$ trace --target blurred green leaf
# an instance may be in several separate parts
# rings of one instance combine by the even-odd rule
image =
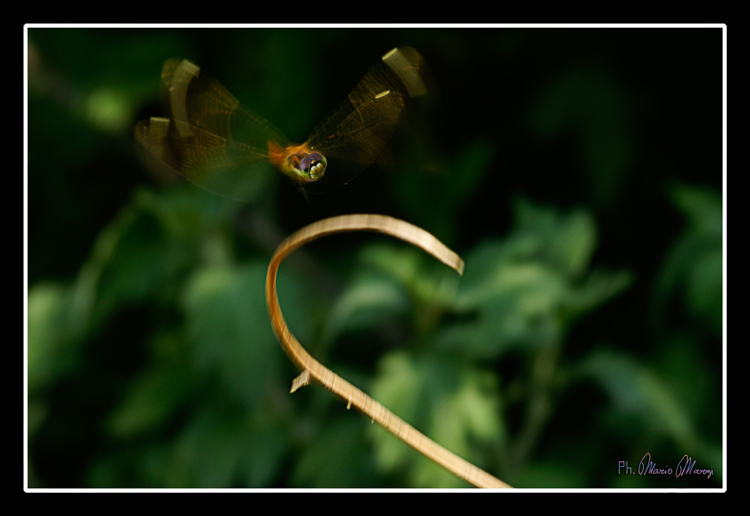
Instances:
[[[269,487],[284,465],[285,457],[289,450],[290,442],[287,429],[281,428],[281,424],[286,424],[288,420],[280,420],[272,415],[271,410],[260,410],[253,413],[252,433],[245,436],[249,443],[248,452],[241,465],[247,480],[247,485],[254,487]]]
[[[390,243],[377,243],[365,245],[360,253],[359,258],[366,270],[371,269],[383,276],[394,280],[404,288],[412,299],[420,303],[443,307],[453,302],[461,277],[455,272],[422,251],[413,247]]]
[[[120,405],[110,417],[108,425],[110,434],[117,438],[131,438],[145,432],[157,429],[167,424],[183,406],[187,397],[194,388],[194,373],[183,364],[175,364],[164,367],[156,368],[143,372],[131,382]]]
[[[538,259],[568,277],[575,279],[586,270],[597,244],[596,226],[592,216],[587,211],[575,210],[566,215],[562,215],[552,208],[537,206],[522,198],[514,204],[514,212],[516,219],[516,227],[510,239],[524,241],[518,247],[517,252]]]
[[[317,488],[362,488],[363,486],[378,487],[374,484],[373,469],[368,456],[368,448],[363,437],[363,426],[364,418],[358,418],[349,413],[331,421],[313,441],[302,452],[295,465],[292,475],[293,485]]]
[[[675,394],[688,412],[692,420],[697,421],[711,413],[721,411],[721,391],[716,377],[710,373],[708,369],[701,367],[706,358],[701,349],[701,343],[694,333],[674,333],[666,340],[665,345],[661,350],[655,365],[668,383],[673,387]],[[713,429],[717,428],[715,423],[711,425]]]
[[[504,241],[485,241],[466,256],[466,271],[455,300],[455,307],[462,315],[462,320],[446,327],[435,340],[440,347],[458,349],[478,357],[495,357],[514,346],[542,347],[574,320],[570,317],[593,309],[620,292],[630,284],[630,276],[626,273],[615,274],[596,271],[581,283],[580,278],[586,270],[595,245],[596,237],[592,218],[584,212],[576,211],[567,216],[561,216],[551,209],[538,208],[523,200],[516,204],[518,221],[514,232]]]
[[[565,308],[571,318],[576,315],[585,314],[622,293],[630,287],[634,280],[633,274],[628,271],[608,272],[596,270],[590,273],[588,278],[566,297]]]
[[[197,242],[184,239],[164,225],[152,208],[158,202],[153,195],[143,192],[132,204],[121,212],[118,216],[98,237],[91,255],[80,271],[74,288],[71,319],[74,330],[81,331],[106,322],[112,313],[124,304],[141,302],[158,292],[165,290],[167,286],[185,272],[190,263],[195,259]]]
[[[632,415],[653,432],[675,439],[680,444],[689,448],[694,447],[696,435],[691,419],[681,403],[662,378],[630,357],[603,349],[594,352],[579,365],[578,369],[581,375],[594,379],[607,393],[616,410],[626,415]]]
[[[326,346],[347,331],[355,331],[368,328],[382,326],[386,320],[404,312],[407,302],[403,290],[393,283],[388,281],[381,277],[374,277],[366,274],[362,274],[347,284],[346,289],[332,306],[326,322],[325,332],[321,340],[321,345]]]
[[[669,193],[673,203],[688,220],[691,228],[699,234],[714,237],[721,235],[723,225],[722,200],[716,192],[708,189],[677,184],[670,188]]]
[[[99,291],[96,303],[98,309],[106,312],[115,309],[119,304],[142,301],[155,291],[164,287],[169,280],[184,269],[190,259],[189,250],[177,245],[165,245],[165,235],[161,230],[157,220],[147,214],[132,212],[120,220],[120,224],[110,229],[115,232],[116,246],[102,267],[99,282]]]
[[[404,352],[392,352],[380,360],[381,371],[372,387],[373,396],[400,417],[449,450],[483,467],[488,460],[482,457],[475,445],[479,441],[486,446],[502,444],[506,436],[498,415],[497,385],[494,375],[454,360],[424,358],[418,362]],[[464,482],[414,451],[385,430],[372,428],[371,434],[375,442],[378,465],[386,471],[392,472],[406,468],[414,487],[466,487]]]
[[[29,290],[28,297],[28,343],[27,347],[28,367],[27,371],[29,392],[33,395],[38,390],[48,386],[66,372],[72,369],[78,360],[77,352],[72,345],[68,322],[70,297],[69,290],[57,284],[39,284]]]
[[[100,88],[90,94],[86,100],[85,111],[90,122],[95,126],[103,130],[115,133],[122,132],[131,125],[132,121],[130,116],[134,108],[128,104],[128,101],[123,93],[114,89],[104,88]]]
[[[372,387],[372,396],[387,407],[394,413],[414,426],[418,426],[418,422],[423,422],[428,413],[424,388],[426,381],[424,367],[420,367],[405,353],[391,353],[382,358],[379,363],[380,374]],[[388,471],[396,470],[405,466],[413,459],[412,451],[407,445],[383,429],[379,427],[371,433],[376,442],[377,458],[379,466]]]
[[[721,333],[723,314],[723,248],[722,205],[720,197],[707,189],[676,185],[670,191],[673,201],[688,220],[688,226],[672,244],[664,260],[654,287],[653,298],[652,317],[661,324],[665,324],[669,300],[677,294],[682,294],[685,308],[717,335]]]
[[[167,471],[188,472],[192,475],[187,479],[178,477],[167,480],[169,487],[180,487],[193,486],[203,488],[211,488],[231,486],[238,473],[242,461],[247,455],[252,437],[252,429],[249,418],[225,412],[215,405],[198,412],[194,418],[185,426],[184,430],[175,442],[169,458],[172,463]]]
[[[723,289],[724,285],[722,276],[723,260],[723,254],[717,246],[714,250],[697,257],[686,279],[686,290],[687,306],[692,313],[707,320],[718,334],[721,328],[723,300]]]
[[[242,267],[215,266],[198,270],[187,282],[184,297],[184,304],[187,316],[187,329],[189,338],[193,344],[196,364],[201,369],[215,371],[222,382],[229,388],[230,392],[250,408],[254,407],[268,390],[279,381],[279,366],[282,355],[272,333],[266,310],[264,293],[266,268],[265,264],[253,263]]]

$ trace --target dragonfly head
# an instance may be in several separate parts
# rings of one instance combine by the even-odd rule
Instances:
[[[322,178],[327,166],[327,160],[321,153],[312,151],[307,145],[291,146],[284,148],[272,141],[269,141],[269,161],[291,179],[299,183],[309,183],[317,181]]]
[[[302,153],[303,157],[299,160],[295,167],[298,171],[300,173],[309,178],[311,182],[319,180],[323,175],[327,166],[327,160],[323,155],[317,152],[313,152],[311,153]]]

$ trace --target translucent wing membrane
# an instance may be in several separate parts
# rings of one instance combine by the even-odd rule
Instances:
[[[269,141],[286,148],[289,144],[287,138],[264,119],[244,108],[234,96],[216,80],[207,75],[202,75],[198,67],[186,60],[175,60],[166,61],[162,71],[162,100],[170,118],[154,118],[142,121],[136,126],[136,139],[158,162],[151,166],[166,167],[209,190],[229,197],[246,198],[247,194],[242,187],[257,177],[267,167]]]
[[[401,113],[410,98],[425,94],[427,90],[423,77],[424,64],[419,54],[412,48],[393,49],[371,69],[343,103],[317,126],[303,145],[294,145],[278,130],[262,118],[246,108],[214,78],[200,73],[200,68],[186,60],[168,60],[162,69],[162,97],[168,117],[145,120],[136,125],[135,138],[147,152],[153,168],[175,172],[211,191],[230,197],[249,199],[242,185],[268,174],[262,165],[270,163],[293,180],[314,192],[328,190],[347,182],[374,162],[385,158],[388,141],[400,119]],[[328,168],[328,158],[335,160]]]
[[[309,184],[308,191],[322,191],[350,180],[374,162],[384,162],[388,160],[387,144],[400,120],[402,111],[410,99],[427,94],[427,85],[424,78],[425,65],[419,53],[411,47],[392,49],[381,61],[370,70],[341,105],[318,124],[308,138],[307,145],[311,150],[321,152],[330,162],[325,176],[319,183]]]

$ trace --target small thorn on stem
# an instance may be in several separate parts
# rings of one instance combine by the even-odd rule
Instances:
[[[309,370],[304,370],[299,376],[294,379],[290,393],[293,393],[300,388],[304,386],[309,384],[310,378],[310,374]]]

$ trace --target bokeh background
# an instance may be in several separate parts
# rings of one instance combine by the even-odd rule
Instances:
[[[298,252],[281,266],[280,303],[293,331],[313,355],[439,443],[516,487],[598,487],[716,488],[722,485],[722,223],[722,32],[721,28],[461,29],[392,28],[290,29],[28,28],[28,486],[33,487],[165,487],[340,488],[467,487],[317,386],[288,394],[295,371],[271,333],[264,298],[264,279],[270,256],[283,237],[312,222],[331,215],[368,212],[397,216],[431,231],[467,261],[462,278],[414,248],[375,234],[330,237]],[[185,182],[166,184],[148,173],[134,153],[133,126],[138,120],[161,114],[157,85],[163,60],[186,56],[218,79],[244,103],[298,141],[351,91],[367,70],[390,48],[409,45],[421,51],[439,88],[419,107],[393,167],[374,166],[345,187],[308,199],[270,170],[253,203],[237,203]],[[671,468],[671,474],[637,474],[649,457],[657,468]],[[679,476],[686,455],[694,469]]]

